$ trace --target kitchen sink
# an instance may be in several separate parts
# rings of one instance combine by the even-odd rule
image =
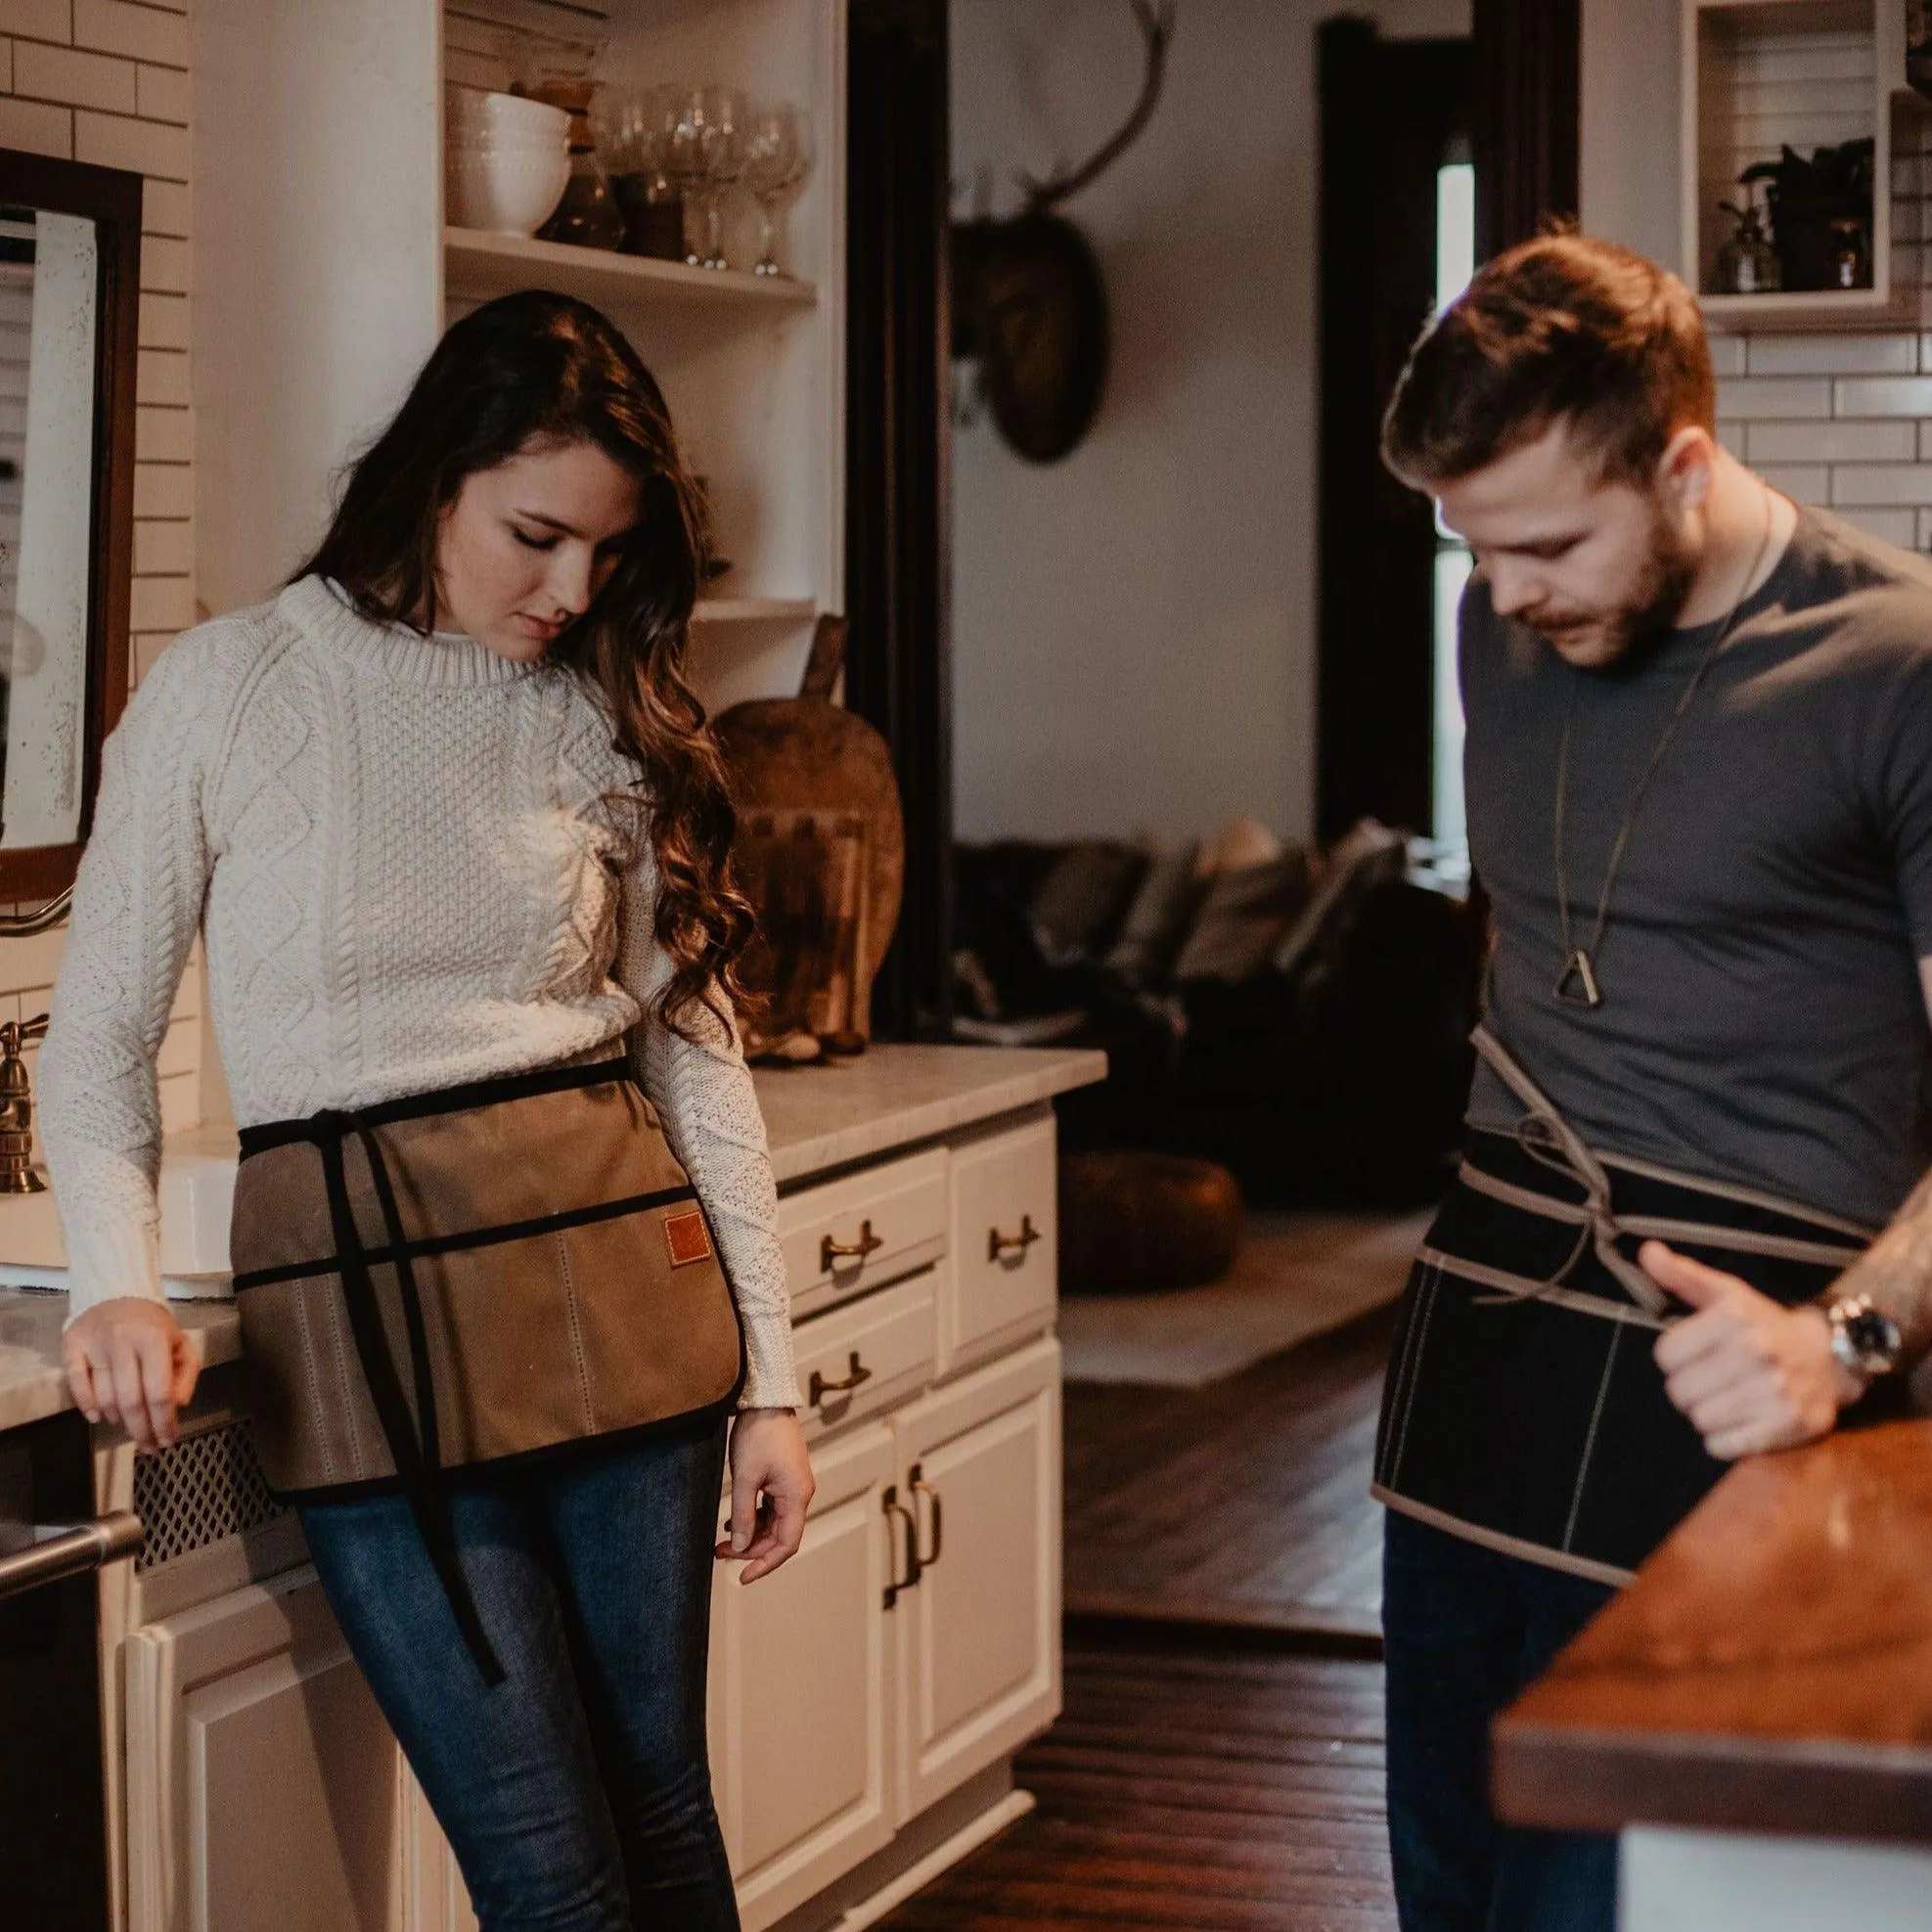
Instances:
[[[170,1298],[191,1299],[226,1295],[230,1290],[229,1232],[239,1150],[234,1127],[207,1123],[165,1138],[158,1186],[160,1212],[160,1261],[164,1286]],[[65,1289],[67,1257],[52,1191],[34,1194],[0,1196],[0,1285]]]

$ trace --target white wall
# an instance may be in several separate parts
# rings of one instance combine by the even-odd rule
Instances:
[[[1342,8],[1317,0],[1182,0],[1165,93],[1153,124],[1115,168],[1067,207],[1100,253],[1115,329],[1110,385],[1091,437],[1062,464],[1040,469],[1013,457],[987,423],[956,431],[954,473],[956,809],[960,836],[1201,831],[1245,813],[1288,835],[1306,835],[1313,821],[1316,453],[1317,23]],[[1000,211],[1015,202],[1014,173],[1085,156],[1124,114],[1140,83],[1140,44],[1122,0],[957,0],[953,10],[954,181],[967,189],[981,159],[993,162]],[[1393,0],[1370,9],[1392,34],[1466,33],[1467,0]]]

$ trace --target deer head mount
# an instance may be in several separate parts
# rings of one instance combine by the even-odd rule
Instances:
[[[1121,126],[1085,160],[1041,180],[1023,175],[1024,200],[1017,214],[1000,219],[983,214],[952,226],[953,356],[977,364],[973,382],[1003,438],[1021,457],[1040,463],[1057,462],[1081,442],[1099,410],[1108,367],[1109,330],[1103,279],[1093,249],[1079,230],[1056,209],[1110,167],[1145,129],[1158,102],[1176,17],[1175,0],[1128,0],[1146,49],[1141,94]]]

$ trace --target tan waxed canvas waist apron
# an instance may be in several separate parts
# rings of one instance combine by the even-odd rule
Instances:
[[[462,1576],[446,1503],[451,1482],[573,1443],[723,1416],[741,1387],[744,1349],[734,1301],[695,1190],[621,1058],[489,1080],[349,1112],[331,1112],[243,1130],[231,1241],[256,1448],[268,1482],[280,1496],[310,1503],[396,1490],[406,1496],[470,1647],[489,1683],[502,1678]]]

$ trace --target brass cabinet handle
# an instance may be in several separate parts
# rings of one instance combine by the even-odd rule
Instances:
[[[1029,1215],[1023,1215],[1019,1234],[1012,1236],[1004,1236],[997,1227],[989,1230],[988,1248],[988,1262],[999,1262],[1009,1254],[1016,1252],[1023,1255],[1030,1246],[1044,1237],[1034,1225]]]
[[[826,1396],[849,1393],[873,1378],[874,1371],[863,1365],[860,1353],[857,1349],[850,1351],[848,1373],[841,1379],[834,1381],[827,1379],[821,1371],[814,1370],[810,1376],[808,1394],[810,1407],[819,1407]]]
[[[821,1273],[831,1273],[836,1259],[857,1259],[862,1261],[884,1245],[883,1239],[874,1234],[870,1218],[862,1221],[858,1241],[851,1243],[841,1243],[829,1234],[823,1237],[821,1245]]]
[[[943,1503],[939,1491],[922,1479],[922,1465],[915,1463],[910,1470],[908,1487],[917,1497],[923,1494],[930,1502],[932,1543],[929,1552],[920,1552],[915,1542],[915,1552],[921,1572],[937,1563],[941,1557],[943,1546]],[[914,1503],[913,1519],[916,1526],[918,1519],[917,1501]]]
[[[95,1520],[46,1533],[42,1540],[0,1557],[0,1600],[136,1555],[143,1546],[146,1531],[139,1517],[128,1511],[114,1511]]]
[[[906,1574],[903,1579],[894,1574],[883,1592],[883,1606],[888,1610],[894,1607],[898,1596],[902,1592],[917,1587],[921,1580],[921,1566],[918,1551],[918,1530],[914,1514],[898,1499],[897,1486],[887,1486],[882,1495],[882,1505],[889,1522],[896,1517],[904,1522],[904,1545],[906,1560]]]

